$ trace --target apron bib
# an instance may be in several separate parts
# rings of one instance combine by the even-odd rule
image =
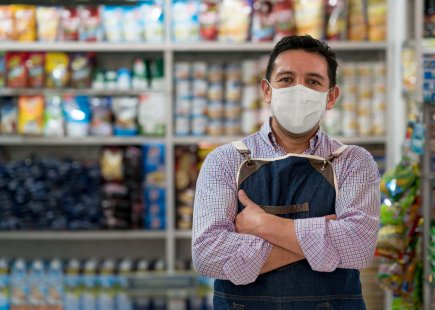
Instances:
[[[343,152],[347,146],[343,145],[326,158],[311,155],[291,154],[278,158],[264,159],[250,157],[250,151],[242,141],[232,142],[244,159],[239,168],[237,179],[237,188],[245,191],[248,197],[267,212],[279,216],[291,219],[298,219],[316,217],[335,214],[335,201],[338,191],[337,182],[331,162]],[[332,272],[321,272],[313,271],[305,259],[258,276],[256,281],[247,285],[235,285],[227,280],[215,280],[214,291],[214,309],[219,310],[241,309],[252,310],[273,310],[278,309],[295,310],[326,309],[361,310],[366,308],[362,296],[359,271],[354,269],[337,269]],[[238,212],[242,212],[243,206],[238,202]]]

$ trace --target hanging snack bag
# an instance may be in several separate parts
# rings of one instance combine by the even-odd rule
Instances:
[[[22,135],[40,135],[43,133],[44,125],[44,98],[41,96],[20,96],[18,100],[18,133]]]
[[[199,14],[199,2],[196,0],[174,0],[173,5],[172,11],[173,21],[173,35],[174,41],[179,42],[193,42],[199,40],[199,22],[198,18]]]
[[[117,97],[113,99],[113,110],[115,118],[115,123],[114,134],[117,136],[130,136],[137,135],[138,130],[137,125],[137,121],[138,97]]]
[[[325,7],[326,37],[325,35],[326,40],[347,40],[347,1],[343,0],[338,0],[334,2],[327,1]]]
[[[66,130],[67,136],[74,137],[82,137],[88,135],[91,119],[91,111],[89,105],[88,96],[73,96],[69,94],[65,94],[64,99],[63,112],[66,125]]]
[[[44,116],[44,136],[65,136],[64,130],[64,126],[62,106],[62,100],[61,96],[57,95],[47,95],[45,98],[46,102]]]
[[[123,162],[123,154],[122,149],[113,147],[105,147],[103,150],[100,161],[101,170],[101,174],[105,181],[121,181],[124,179]]]
[[[217,40],[218,33],[219,17],[219,8],[217,2],[212,0],[202,1],[200,8],[199,22],[200,24],[200,34],[201,40],[206,41],[213,41]]]
[[[98,7],[94,6],[83,6],[79,8],[79,15],[80,19],[79,28],[79,40],[82,41],[93,42],[102,41],[101,21],[100,14]]]
[[[13,88],[22,88],[27,87],[27,73],[26,64],[27,54],[22,52],[7,52],[6,55],[6,72],[7,76],[6,81],[7,86]]]
[[[60,12],[57,7],[39,6],[36,9],[37,33],[37,37],[39,41],[54,41],[57,39],[60,22]]]
[[[31,5],[11,5],[14,15],[15,40],[20,41],[36,41],[36,11],[35,6]]]
[[[71,87],[76,88],[89,88],[91,85],[92,70],[93,68],[93,62],[95,54],[91,53],[83,54],[85,53],[78,53],[71,56],[70,70],[71,74]]]
[[[122,8],[123,12],[123,18],[122,22],[123,28],[123,37],[124,41],[131,42],[141,42],[143,37],[142,30],[141,12],[138,6],[126,6]]]
[[[105,5],[102,9],[103,30],[105,37],[105,39],[110,42],[118,42],[122,41],[123,36],[122,32],[123,12],[121,7],[117,6],[109,6]]]
[[[220,14],[219,41],[224,42],[246,42],[249,37],[249,31],[250,21],[252,10],[252,5],[250,0],[223,0],[220,7]]]
[[[10,5],[1,5],[0,8],[0,41],[6,41],[13,40],[15,39],[14,20],[14,16],[12,8]]]
[[[394,169],[389,170],[382,176],[380,185],[381,191],[393,200],[397,200],[407,190],[408,190],[418,177],[419,171],[417,164],[412,162],[409,158],[404,157]]]
[[[295,17],[297,33],[299,35],[303,35],[308,34],[317,39],[322,39],[324,35],[323,33],[324,25],[324,0],[313,0],[309,1],[299,0],[295,0]]]
[[[100,136],[110,136],[112,133],[112,120],[111,97],[91,97],[90,101],[92,113],[91,127],[90,129],[91,135]]]
[[[46,53],[45,66],[46,86],[50,88],[60,88],[68,86],[69,76],[69,58],[68,54],[64,53]]]
[[[275,32],[274,41],[278,41],[287,36],[294,35],[296,31],[295,24],[294,11],[294,7],[293,0],[277,0],[273,5],[273,15],[275,22]]]
[[[59,39],[62,41],[77,41],[79,37],[79,28],[80,20],[77,7],[65,7],[60,9],[61,11],[60,22]]]
[[[143,29],[142,33],[145,41],[148,42],[164,42],[164,15],[163,4],[161,0],[151,0],[149,1],[145,1],[140,7],[140,9],[143,21],[142,25]]]
[[[44,62],[45,54],[40,52],[30,52],[28,56],[26,63],[28,78],[28,86],[34,88],[40,88],[44,86],[45,79],[44,72]]]
[[[275,28],[273,12],[273,5],[271,1],[267,0],[255,0],[253,6],[253,13],[251,29],[251,39],[253,42],[272,41],[274,37]]]
[[[2,97],[0,103],[0,133],[3,135],[13,135],[17,133],[18,108],[14,98],[10,97]]]

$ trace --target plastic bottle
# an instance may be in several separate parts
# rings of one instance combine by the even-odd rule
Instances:
[[[10,309],[9,292],[9,277],[8,270],[8,262],[5,258],[1,258],[0,261],[0,310],[8,310]]]
[[[14,263],[12,267],[10,280],[11,282],[11,306],[15,309],[22,309],[28,307],[28,301],[27,297],[29,292],[29,288],[27,280],[27,270],[25,261],[22,259],[17,259]]]
[[[98,278],[98,282],[99,290],[97,302],[97,308],[100,310],[115,310],[115,287],[114,289],[115,281],[115,273],[114,275],[115,267],[115,263],[113,259],[108,259],[103,262]]]
[[[46,306],[47,300],[47,282],[44,263],[39,259],[33,261],[30,268],[28,277],[29,285],[29,294],[28,296],[31,307],[42,307]]]
[[[63,268],[61,260],[57,259],[53,259],[50,263],[47,272],[47,302],[50,307],[50,310],[61,310],[62,308],[64,297],[64,279]]]
[[[80,304],[81,306],[81,310],[97,310],[97,297],[98,293],[97,278],[97,273],[96,275],[98,261],[94,259],[90,259],[85,262],[82,279],[83,279],[83,291],[81,295],[81,300]]]
[[[128,278],[132,276],[132,261],[128,259],[124,259],[119,263],[118,270],[118,274],[116,280],[116,296],[115,300],[116,304],[116,310],[133,310],[132,300],[128,294],[128,290],[129,286]]]
[[[80,310],[81,283],[80,268],[80,263],[77,259],[73,259],[68,262],[66,270],[65,283],[64,308],[64,310]]]

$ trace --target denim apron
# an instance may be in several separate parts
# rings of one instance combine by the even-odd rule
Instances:
[[[244,159],[239,169],[237,177],[237,187],[244,190],[249,198],[269,213],[286,218],[295,219],[318,217],[335,214],[335,202],[337,190],[337,183],[331,162],[343,152],[347,146],[343,145],[326,158],[311,155],[291,154],[277,158],[268,159],[250,158],[250,150],[240,141],[232,142]],[[362,296],[359,271],[354,269],[337,269],[332,272],[314,272],[305,259],[263,274],[259,275],[255,282],[245,285],[236,285],[227,280],[215,280],[213,301],[215,310],[271,310],[279,309],[294,310],[327,309],[356,310],[365,309],[365,304]],[[242,211],[243,207],[239,201],[238,212]]]

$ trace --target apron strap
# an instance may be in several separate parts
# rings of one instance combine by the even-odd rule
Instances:
[[[235,147],[245,160],[249,160],[251,159],[250,155],[251,153],[249,149],[243,141],[239,140],[240,141],[236,141],[232,142],[232,145]]]
[[[328,156],[326,160],[328,161],[332,161],[334,159],[338,157],[346,150],[348,146],[347,145],[343,145],[341,146],[337,149],[329,156]]]

